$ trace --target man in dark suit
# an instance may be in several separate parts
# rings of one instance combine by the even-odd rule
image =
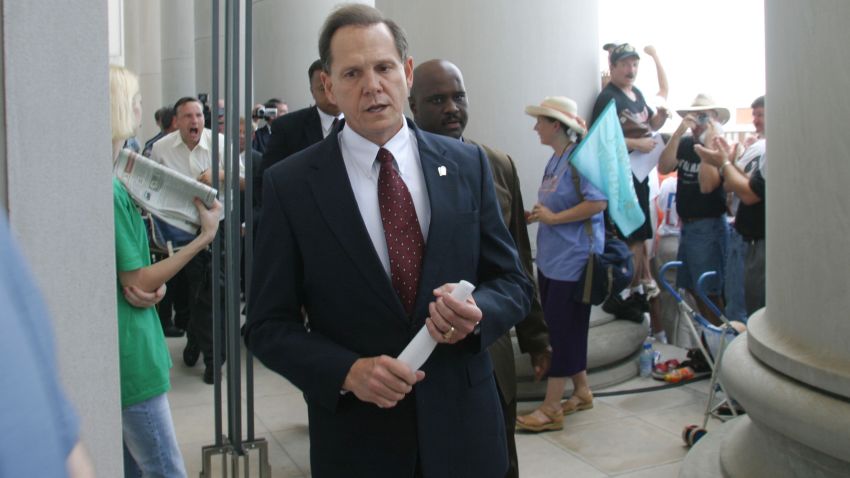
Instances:
[[[462,136],[468,120],[468,100],[461,72],[456,65],[444,60],[431,60],[417,66],[414,71],[414,82],[410,93],[409,104],[416,123],[422,130],[476,144]],[[504,221],[517,247],[521,263],[528,279],[533,282],[532,258],[519,180],[514,163],[508,155],[479,144],[487,155],[493,175],[496,193]],[[510,334],[506,334],[489,347],[502,402],[507,433],[510,468],[507,478],[519,477],[516,445],[514,436],[516,415],[516,371]],[[544,321],[542,307],[535,291],[532,301],[531,311],[525,319],[516,325],[516,334],[521,350],[530,354],[535,373],[535,380],[540,380],[548,370],[551,359],[551,350],[548,338],[548,329]]]
[[[412,79],[413,62],[401,29],[372,7],[352,3],[335,10],[324,23],[319,44],[323,65],[322,80],[330,99],[345,113],[345,121],[326,139],[265,172],[264,213],[258,228],[254,283],[244,335],[248,348],[266,365],[303,390],[308,405],[312,472],[315,477],[502,477],[508,469],[504,428],[488,347],[528,313],[532,288],[521,268],[512,241],[502,221],[486,158],[480,148],[418,130],[403,117],[403,107]],[[395,358],[423,325],[437,346],[420,370],[414,370]],[[470,299],[462,303],[448,295],[461,278],[478,286]]]
[[[314,99],[314,105],[276,118],[271,124],[271,134],[263,155],[262,173],[274,164],[297,152],[302,150],[328,136],[332,128],[334,119],[340,116],[339,108],[327,99],[321,79],[322,64],[320,60],[315,60],[308,69],[308,76],[310,83],[310,92]]]

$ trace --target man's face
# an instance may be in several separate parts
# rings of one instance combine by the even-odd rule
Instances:
[[[288,105],[285,103],[278,103],[277,106],[277,117],[284,115],[288,113]]]
[[[635,57],[628,57],[618,61],[610,67],[611,82],[615,85],[621,88],[632,87],[638,73],[639,59]]]
[[[404,120],[404,106],[412,80],[413,58],[402,61],[395,47],[392,35],[383,23],[366,26],[346,26],[337,30],[332,37],[330,47],[332,62],[330,66],[330,74],[322,73],[322,80],[329,99],[336,104],[346,117],[346,126],[377,145],[383,145],[400,130]]]
[[[758,108],[753,108],[752,112],[753,120],[753,124],[758,135],[764,135],[764,107],[756,107]]]
[[[336,104],[332,103],[328,98],[326,94],[321,75],[322,73],[321,69],[312,72],[310,84],[310,91],[316,105],[321,111],[332,116],[339,116],[339,109]]]
[[[176,123],[182,139],[185,144],[193,149],[199,142],[204,126],[204,118],[201,103],[194,101],[181,104],[176,113]]]
[[[460,72],[456,68],[443,64],[429,64],[418,67],[428,66],[428,71],[417,73],[410,104],[416,124],[426,131],[459,139],[462,135],[468,120],[467,107],[467,97]]]

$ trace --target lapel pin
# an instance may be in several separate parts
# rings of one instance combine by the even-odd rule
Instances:
[[[440,176],[446,176],[447,170],[445,166],[439,166],[437,169],[439,177]]]

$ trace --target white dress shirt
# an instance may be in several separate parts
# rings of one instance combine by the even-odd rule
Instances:
[[[381,217],[377,190],[380,165],[376,158],[379,146],[364,138],[349,128],[344,128],[338,136],[344,163],[358,207],[372,242],[386,272],[390,276],[390,267],[388,251]],[[419,158],[418,145],[414,134],[408,127],[405,121],[401,129],[383,147],[391,152],[395,159],[394,164],[400,176],[410,192],[423,235],[423,239],[427,241],[431,214],[428,192]]]
[[[326,113],[317,107],[317,111],[319,115],[322,129],[323,138],[325,138],[329,135],[335,119],[341,120],[345,115],[341,113],[337,116],[333,116]]]
[[[163,165],[195,180],[205,171],[211,168],[212,146],[212,133],[210,129],[204,129],[198,143],[195,148],[190,150],[183,141],[179,130],[170,133],[155,143],[151,153],[151,159]],[[224,168],[224,162],[220,159],[224,157],[225,147],[224,136],[219,133],[219,168]],[[240,178],[244,178],[245,173],[244,166],[244,158],[240,156],[239,172]]]

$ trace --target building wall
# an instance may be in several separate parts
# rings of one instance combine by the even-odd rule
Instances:
[[[80,0],[72,3],[59,0],[43,0],[36,2],[2,1],[5,150],[6,177],[0,177],[7,190],[11,226],[48,302],[56,333],[60,374],[70,396],[82,419],[82,438],[92,454],[100,477],[121,476],[122,458],[116,315],[116,290],[111,189],[111,153],[108,98],[108,65],[107,10],[102,0]]]

